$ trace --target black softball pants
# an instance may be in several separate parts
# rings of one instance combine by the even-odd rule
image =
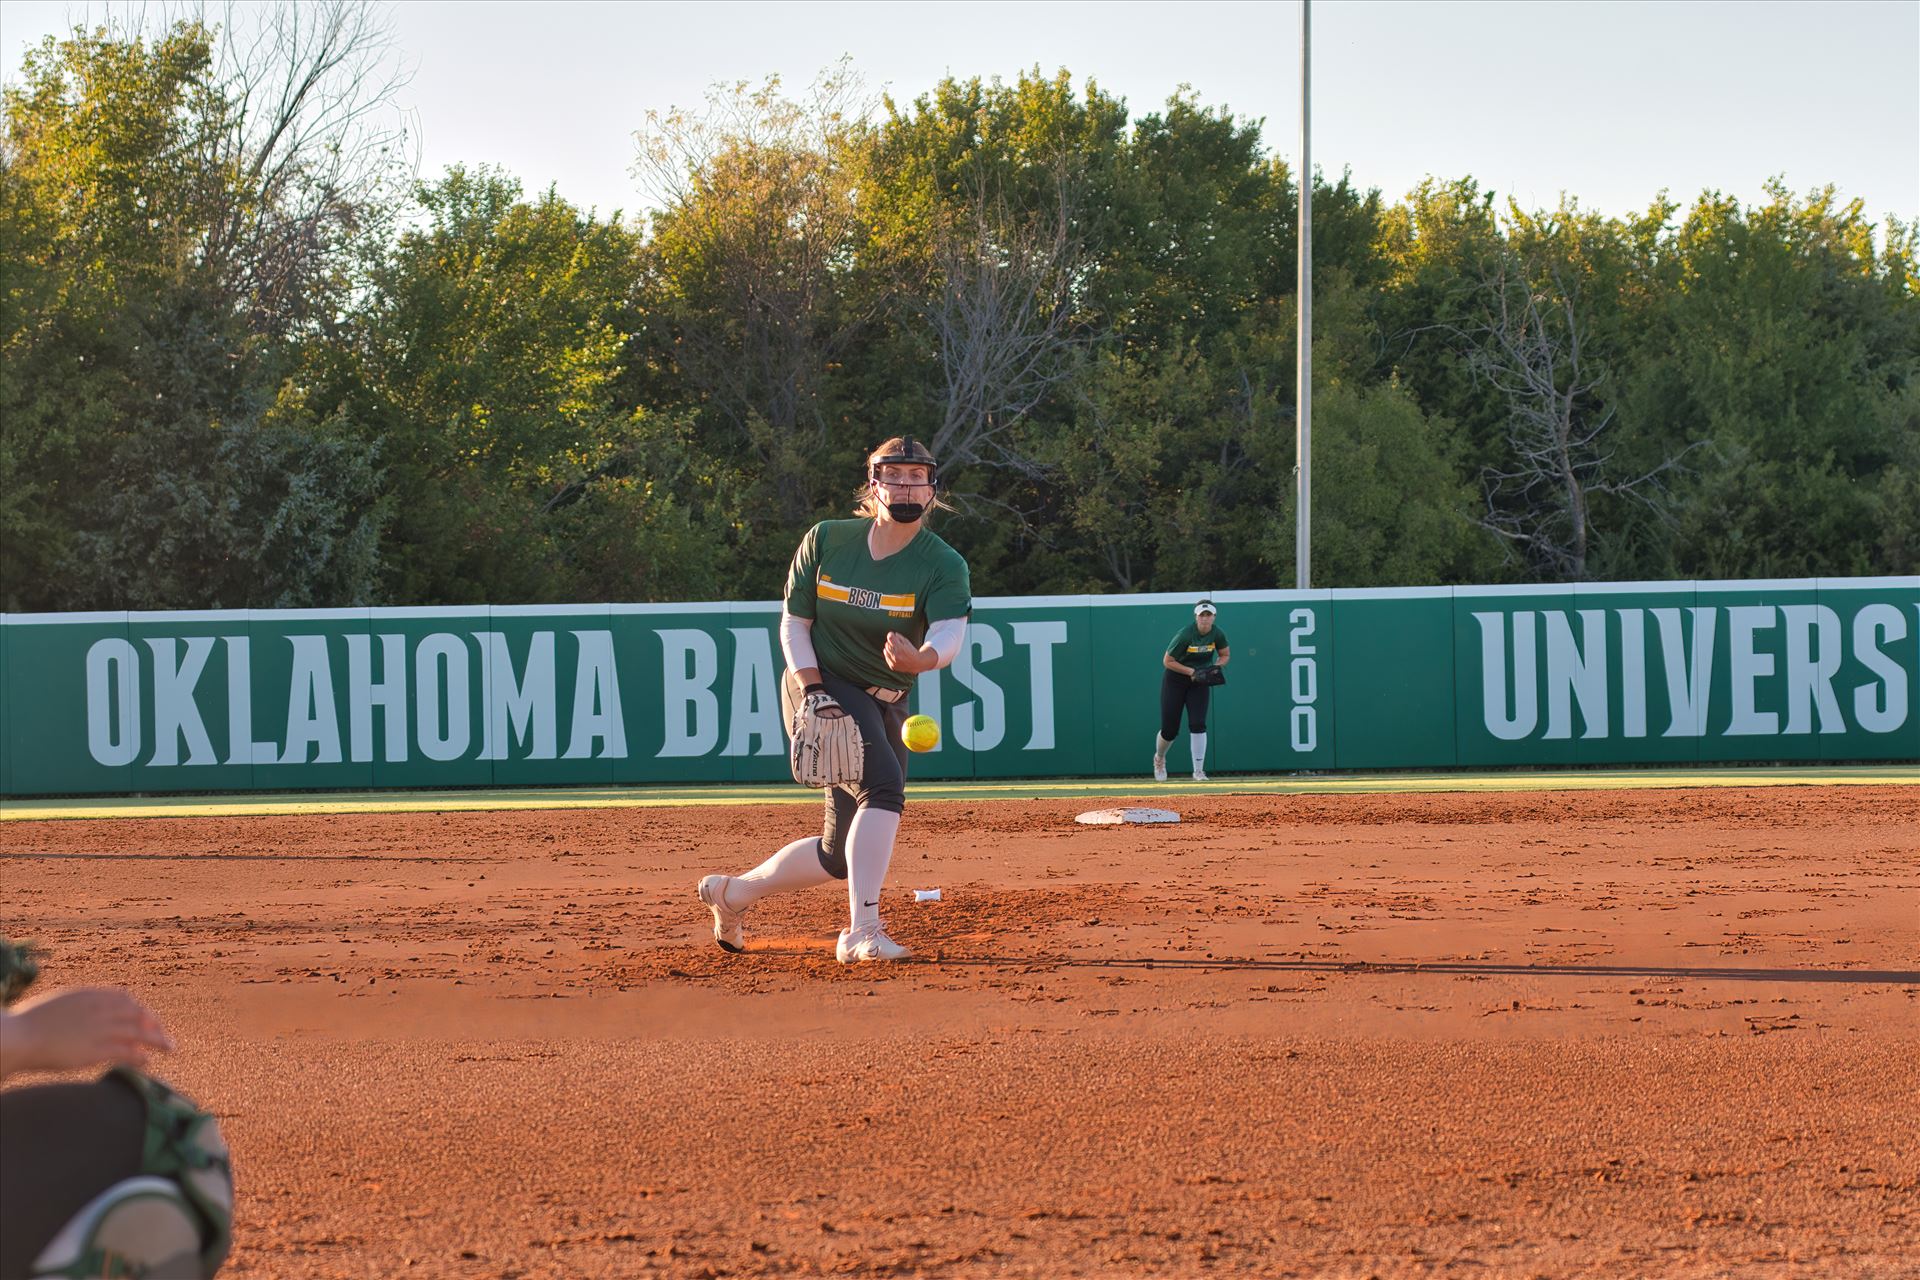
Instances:
[[[821,668],[821,680],[829,694],[858,722],[864,747],[862,780],[857,790],[827,788],[820,858],[823,868],[839,880],[847,877],[846,840],[853,819],[859,808],[868,807],[903,813],[908,754],[902,735],[902,725],[909,714],[907,697],[891,703],[881,702],[862,686]],[[785,683],[790,699],[800,694],[790,675]],[[787,720],[791,722],[791,707],[787,708]]]
[[[1171,742],[1178,736],[1181,711],[1185,709],[1190,733],[1203,733],[1207,731],[1207,719],[1211,690],[1209,686],[1197,684],[1186,676],[1171,670],[1164,670],[1160,699],[1161,724],[1159,736]]]

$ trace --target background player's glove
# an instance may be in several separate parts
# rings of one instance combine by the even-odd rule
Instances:
[[[815,691],[806,695],[795,710],[791,727],[790,766],[795,781],[808,788],[822,789],[858,783],[863,776],[864,744],[857,722],[825,691]]]
[[[1223,685],[1226,681],[1224,670],[1217,665],[1209,664],[1195,669],[1191,678],[1192,682],[1196,685],[1207,687]]]

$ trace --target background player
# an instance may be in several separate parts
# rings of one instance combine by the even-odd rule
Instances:
[[[1207,740],[1207,716],[1212,685],[1224,682],[1224,668],[1230,660],[1227,635],[1216,626],[1216,610],[1211,602],[1203,599],[1194,608],[1194,622],[1181,630],[1170,643],[1163,657],[1164,670],[1160,698],[1161,723],[1153,757],[1153,775],[1156,781],[1167,781],[1165,754],[1178,735],[1181,710],[1184,706],[1188,721],[1194,781],[1207,781],[1204,765]]]

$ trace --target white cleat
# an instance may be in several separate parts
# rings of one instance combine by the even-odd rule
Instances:
[[[836,947],[836,958],[843,965],[875,960],[888,961],[905,959],[912,954],[909,949],[891,939],[877,923],[844,930],[840,933]]]
[[[1195,782],[1205,782],[1209,781],[1208,777],[1204,770],[1205,769],[1197,768],[1193,771],[1192,777]]]
[[[729,877],[716,874],[703,878],[698,884],[697,893],[700,900],[711,908],[714,921],[714,937],[720,948],[732,953],[744,952],[744,910],[735,910],[725,906],[725,890]]]
[[[1156,782],[1165,782],[1169,779],[1164,756],[1157,755],[1153,759],[1153,777]]]

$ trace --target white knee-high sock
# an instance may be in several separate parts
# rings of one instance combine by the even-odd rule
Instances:
[[[1167,751],[1172,744],[1170,740],[1156,732],[1156,739],[1155,754],[1156,758],[1164,758]]]
[[[786,845],[759,866],[742,876],[727,878],[723,896],[726,907],[741,911],[766,894],[793,891],[826,883],[833,878],[821,864],[819,856],[819,836],[809,836]]]
[[[1208,735],[1204,733],[1190,733],[1190,746],[1194,771],[1201,771],[1204,766]]]
[[[889,866],[901,816],[888,810],[864,807],[857,811],[848,834],[848,881],[851,924],[856,927],[877,922],[880,891]]]

